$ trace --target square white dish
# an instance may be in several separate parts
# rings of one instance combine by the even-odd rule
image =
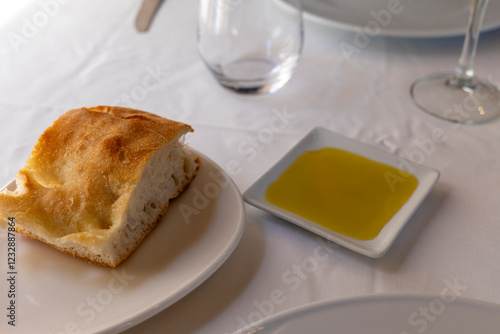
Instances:
[[[378,258],[384,255],[405,225],[432,189],[439,177],[439,171],[422,165],[413,164],[409,161],[390,153],[364,143],[357,141],[318,127],[313,129],[284,156],[251,186],[244,192],[243,197],[246,202],[336,243],[361,254],[374,258]],[[374,239],[368,240],[362,240],[351,238],[335,232],[289,211],[283,209],[268,202],[265,198],[266,189],[300,156],[307,151],[313,151],[328,147],[339,149],[353,153],[374,161],[379,162],[400,169],[403,162],[411,165],[413,169],[411,174],[418,179],[417,187],[409,199],[382,229]]]

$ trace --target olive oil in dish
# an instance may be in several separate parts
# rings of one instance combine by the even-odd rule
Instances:
[[[375,238],[394,215],[408,200],[418,185],[418,180],[412,175],[406,172],[382,163],[376,162],[356,154],[335,148],[326,148],[315,151],[304,152],[266,189],[265,198],[269,203],[289,211],[337,233],[360,240],[369,240]]]

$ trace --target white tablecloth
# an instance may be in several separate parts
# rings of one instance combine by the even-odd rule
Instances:
[[[474,126],[459,126],[437,119],[418,110],[409,99],[409,86],[416,77],[429,72],[454,69],[464,38],[410,39],[374,37],[348,59],[340,47],[341,43],[353,45],[356,35],[306,21],[303,55],[294,76],[285,87],[273,95],[251,96],[237,95],[218,86],[198,56],[196,48],[196,23],[198,2],[194,0],[166,0],[147,34],[136,32],[133,23],[140,4],[138,0],[62,1],[45,22],[40,16],[37,28],[29,30],[26,19],[32,23],[44,2],[25,0],[26,5],[12,15],[3,15],[0,24],[0,184],[6,184],[25,163],[38,136],[64,111],[82,106],[119,105],[137,108],[191,124],[196,131],[188,137],[188,144],[204,153],[226,170],[230,161],[237,161],[242,169],[232,177],[242,193],[312,128],[320,126],[440,170],[441,176],[436,186],[384,257],[373,259],[330,244],[328,255],[312,267],[307,263],[320,243],[315,235],[251,206],[246,206],[245,231],[233,254],[208,280],[175,304],[125,333],[231,333],[250,321],[312,302],[383,293],[417,293],[438,295],[452,284],[459,296],[500,303],[500,291],[498,287],[500,242],[500,208],[498,204],[500,183],[500,121]],[[500,30],[481,35],[475,67],[477,74],[500,83]],[[261,134],[278,114],[285,118],[282,130],[273,132],[263,143]],[[432,140],[436,131],[443,133],[442,140]],[[275,290],[284,292],[278,300],[272,296]],[[15,329],[5,327],[8,333],[17,333]],[[20,315],[19,321],[30,321]],[[298,269],[305,265],[308,271]]]

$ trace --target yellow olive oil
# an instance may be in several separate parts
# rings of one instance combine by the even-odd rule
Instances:
[[[406,172],[343,150],[331,148],[325,148],[320,150],[306,152],[295,160],[266,190],[265,198],[270,203],[300,216],[340,234],[361,240],[367,240],[375,238],[384,226],[407,201],[418,185],[418,180],[412,175]]]

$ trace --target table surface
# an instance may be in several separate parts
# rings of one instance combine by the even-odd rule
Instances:
[[[191,124],[196,131],[188,137],[188,144],[208,156],[225,170],[235,160],[241,167],[241,172],[232,174],[236,185],[242,193],[306,134],[314,127],[319,126],[431,167],[442,173],[438,183],[385,255],[379,259],[369,258],[339,247],[308,271],[300,270],[320,245],[316,235],[246,204],[245,229],[240,242],[228,260],[205,282],[172,306],[123,333],[232,333],[249,321],[265,314],[274,314],[314,302],[377,294],[440,294],[451,282],[462,287],[457,293],[462,297],[500,303],[500,291],[498,287],[500,240],[500,209],[498,193],[500,186],[500,120],[482,125],[460,126],[437,119],[418,110],[409,98],[409,86],[416,77],[430,72],[454,69],[460,52],[464,37],[421,39],[388,38],[373,35],[366,45],[347,58],[340,45],[355,45],[356,34],[306,21],[303,55],[293,77],[283,89],[272,95],[242,96],[221,88],[213,79],[198,56],[196,48],[196,25],[198,2],[194,0],[167,0],[147,33],[136,33],[133,23],[140,4],[138,0],[78,1],[60,1],[56,11],[23,39],[12,42],[13,33],[20,36],[24,25],[43,9],[38,1],[24,0],[24,7],[0,20],[0,183],[6,184],[25,163],[38,137],[61,113],[77,107],[101,105],[118,105],[140,109]],[[475,66],[476,73],[496,83],[500,82],[500,29],[481,34]],[[260,134],[274,122],[278,112],[287,117],[286,124],[264,140]],[[279,302],[267,303],[276,289],[284,292]],[[143,88],[146,76],[154,77],[158,84]]]

